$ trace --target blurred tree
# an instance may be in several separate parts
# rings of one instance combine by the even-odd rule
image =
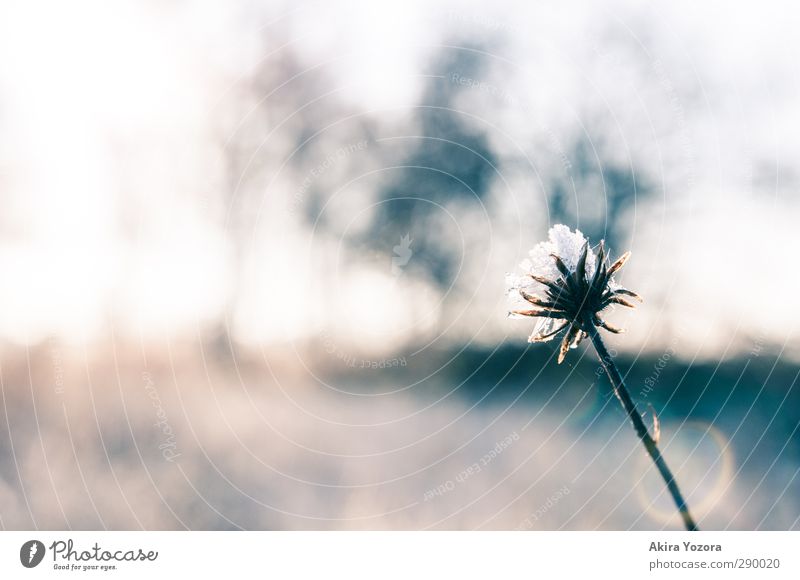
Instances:
[[[550,176],[548,194],[551,223],[564,223],[580,229],[590,240],[597,241],[604,238],[612,252],[618,251],[627,244],[628,226],[624,213],[634,209],[643,198],[655,192],[645,177],[637,174],[632,166],[623,166],[605,157],[601,148],[586,136],[573,142],[568,155],[571,166],[570,174],[558,173]]]
[[[461,256],[448,245],[441,243],[440,232],[448,219],[443,212],[434,210],[438,206],[465,205],[477,208],[487,195],[496,176],[497,159],[489,142],[488,129],[460,108],[456,101],[465,89],[450,80],[454,74],[461,78],[482,78],[488,63],[476,50],[444,48],[431,64],[429,77],[419,104],[415,111],[415,129],[410,148],[401,160],[395,162],[400,168],[379,195],[383,201],[374,217],[373,225],[361,238],[384,240],[388,254],[395,244],[411,231],[414,242],[414,269],[442,286],[450,286]]]

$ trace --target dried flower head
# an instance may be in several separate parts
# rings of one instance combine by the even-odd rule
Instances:
[[[536,245],[530,252],[530,257],[519,264],[524,273],[520,276],[508,275],[509,294],[516,304],[508,315],[539,318],[533,333],[529,336],[529,342],[543,342],[551,340],[566,329],[559,352],[558,363],[562,362],[568,350],[576,347],[587,335],[588,325],[595,325],[616,334],[624,331],[607,323],[600,316],[601,312],[612,304],[635,307],[626,297],[642,300],[637,294],[620,286],[613,281],[613,276],[627,261],[631,254],[627,252],[609,266],[603,241],[594,249],[590,249],[588,241],[579,230],[571,231],[567,226],[559,224],[549,229],[549,239]]]

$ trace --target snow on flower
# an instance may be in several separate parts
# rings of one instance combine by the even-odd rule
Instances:
[[[510,315],[514,317],[533,317],[537,321],[528,342],[542,342],[551,340],[563,330],[568,329],[559,353],[560,363],[569,348],[575,348],[587,334],[587,325],[596,325],[615,333],[623,331],[610,325],[600,318],[599,313],[612,304],[634,307],[623,295],[642,300],[637,294],[618,285],[612,279],[613,274],[621,268],[630,256],[630,252],[626,253],[610,266],[606,263],[606,255],[603,241],[598,245],[597,254],[590,248],[588,240],[579,230],[572,231],[566,225],[558,224],[549,229],[548,240],[538,243],[529,253],[529,257],[520,264],[522,275],[511,274],[507,275],[508,294],[511,301]]]

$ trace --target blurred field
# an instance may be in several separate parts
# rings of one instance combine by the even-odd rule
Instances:
[[[570,529],[679,529],[670,504],[604,380],[597,381],[589,353],[574,366],[550,369],[541,353],[508,348],[498,352],[426,353],[393,370],[347,370],[331,359],[301,377],[293,366],[273,362],[291,360],[291,353],[241,353],[234,357],[219,345],[173,345],[159,354],[126,348],[88,353],[52,342],[27,354],[6,350],[3,362],[3,411],[0,415],[0,512],[4,529]],[[660,411],[665,451],[705,529],[797,529],[800,516],[797,367],[778,364],[766,353],[755,359],[689,368],[684,361],[670,361],[648,398]],[[640,357],[628,379],[633,390],[647,378],[654,360]]]

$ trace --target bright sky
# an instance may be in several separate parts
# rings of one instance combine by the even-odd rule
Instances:
[[[0,188],[5,210],[0,221],[0,338],[30,345],[50,335],[77,342],[99,338],[111,322],[117,331],[135,337],[195,333],[199,326],[226,315],[239,339],[255,343],[301,338],[331,327],[367,349],[434,333],[440,296],[423,282],[393,277],[390,266],[356,263],[342,269],[335,295],[319,297],[318,261],[342,262],[338,240],[314,238],[298,222],[276,213],[286,200],[266,200],[262,228],[246,249],[242,276],[234,276],[233,243],[210,205],[224,182],[217,141],[232,126],[220,106],[265,53],[261,38],[290,43],[306,66],[323,65],[350,106],[362,111],[413,106],[420,97],[425,63],[439,46],[464,38],[503,42],[496,52],[514,72],[499,81],[508,93],[522,97],[519,105],[486,112],[485,118],[517,139],[536,139],[537,126],[525,122],[534,109],[556,136],[575,131],[575,122],[563,113],[602,102],[624,140],[619,152],[662,179],[669,197],[630,216],[634,255],[627,283],[654,299],[631,324],[631,343],[658,348],[660,331],[679,313],[687,321],[686,352],[724,353],[732,335],[764,334],[779,343],[792,339],[800,313],[786,304],[800,292],[800,278],[794,269],[800,201],[800,126],[797,15],[764,2],[733,10],[725,3],[669,3],[655,12],[620,1],[614,9],[586,2],[556,9],[528,2],[460,3],[394,2],[288,3],[261,10],[210,2],[185,4],[5,1],[0,6]],[[503,274],[523,257],[518,237],[511,244],[500,239],[485,264],[470,270],[479,293],[470,297],[472,317],[458,320],[451,336],[491,341],[516,332],[501,316]],[[326,323],[325,304],[335,308],[339,325]],[[296,184],[286,182],[276,195],[290,198]],[[241,296],[231,302],[231,289],[241,283]]]

